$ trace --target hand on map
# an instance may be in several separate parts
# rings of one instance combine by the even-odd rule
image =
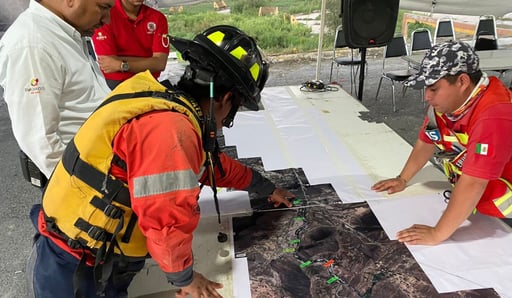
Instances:
[[[289,208],[294,204],[288,200],[291,198],[295,198],[295,195],[288,191],[288,190],[280,188],[276,188],[270,196],[269,194],[268,201],[273,204],[273,206],[277,208],[278,207],[282,204]]]
[[[208,297],[221,298],[223,297],[215,290],[223,287],[223,285],[219,283],[211,281],[206,278],[201,274],[197,272],[194,272],[193,280],[191,284],[182,288],[176,292],[176,297],[183,298],[189,295],[194,298]]]
[[[398,241],[410,245],[437,245],[445,239],[440,239],[437,234],[435,228],[427,225],[414,224],[410,227],[401,231],[397,232],[396,236]]]
[[[372,186],[371,189],[377,192],[385,191],[389,194],[391,194],[402,191],[404,190],[407,184],[405,180],[403,178],[397,177],[393,178],[379,181]]]

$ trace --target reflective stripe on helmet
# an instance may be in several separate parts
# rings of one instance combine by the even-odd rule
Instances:
[[[215,84],[231,88],[236,88],[240,93],[238,97],[239,104],[251,110],[255,111],[259,110],[260,94],[263,89],[268,78],[268,65],[254,39],[235,27],[227,25],[218,25],[207,29],[202,33],[195,36],[193,40],[188,40],[180,38],[174,37],[170,39],[171,44],[182,54],[184,59],[190,62],[189,68],[196,71],[191,73],[193,76],[185,79],[192,80],[196,84],[203,84],[204,80],[197,78],[197,74],[207,72],[215,76]]]
[[[207,36],[210,40],[218,46],[220,46],[222,42],[224,39],[225,34],[224,33],[220,31],[217,31],[212,33]]]
[[[258,77],[260,72],[260,68],[258,64],[256,63],[255,63],[250,67],[249,71],[250,69],[251,74],[255,81],[256,81]]]
[[[216,31],[206,36],[208,37],[207,38],[211,40],[213,43],[220,47],[222,44],[224,40],[225,34],[220,31]],[[230,51],[230,54],[239,60],[245,63],[244,59],[248,54],[247,50],[240,46],[237,46],[236,48]],[[260,73],[260,67],[258,63],[254,63],[251,65],[247,65],[254,81],[257,81],[259,77]]]
[[[239,60],[244,61],[243,58],[248,55],[247,51],[241,47],[239,45],[237,48],[233,49],[230,53]],[[254,81],[258,81],[257,80],[259,76],[260,68],[258,64],[256,63],[251,64],[253,65],[247,65],[249,66],[249,70]]]

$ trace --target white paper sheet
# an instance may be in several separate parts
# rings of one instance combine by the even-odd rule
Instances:
[[[408,248],[437,289],[440,293],[462,290],[484,288],[494,288],[501,293],[512,293],[512,284],[509,279],[512,275],[512,260],[510,256],[510,249],[512,245],[512,234],[510,228],[497,219],[478,214],[469,217],[449,239],[436,246],[408,246]],[[439,195],[416,196],[407,198],[400,198],[368,202],[370,206],[390,239],[396,239],[396,232],[415,224],[435,225],[446,207],[443,196]]]
[[[369,189],[375,181],[353,157],[351,152],[332,130],[319,112],[308,105],[298,104],[287,87],[274,87],[265,89],[262,98],[265,109],[257,112],[246,112],[238,113],[235,120],[237,125],[230,129],[225,129],[224,134],[227,145],[236,145],[239,157],[248,157],[261,156],[266,170],[280,169],[292,167],[301,167],[310,181],[316,183],[332,183],[338,194],[344,202],[356,202],[371,199],[380,199],[384,195],[375,193]]]
[[[251,297],[250,284],[248,265],[247,260],[244,256],[240,258],[235,258],[233,261],[233,282],[234,298],[246,298]]]
[[[237,191],[231,190],[229,191],[225,188],[217,188],[217,195],[219,203],[219,210],[222,215],[245,215],[253,213],[250,204],[248,192],[242,191]],[[199,204],[201,211],[201,217],[217,216],[212,189],[208,186],[204,186],[200,194]]]

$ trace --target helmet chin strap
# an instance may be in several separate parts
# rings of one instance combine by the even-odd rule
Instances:
[[[239,108],[239,104],[233,104],[227,116],[223,119],[222,123],[224,127],[229,128],[231,128],[233,125],[234,119],[237,112]]]

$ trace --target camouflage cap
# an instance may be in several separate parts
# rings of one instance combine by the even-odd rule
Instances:
[[[423,59],[418,72],[410,77],[404,82],[406,86],[418,88],[422,88],[424,86],[429,86],[435,83],[440,79],[447,75],[455,75],[461,73],[473,73],[479,70],[479,57],[471,47],[469,44],[459,41],[449,41],[447,42],[435,45],[426,53]]]

